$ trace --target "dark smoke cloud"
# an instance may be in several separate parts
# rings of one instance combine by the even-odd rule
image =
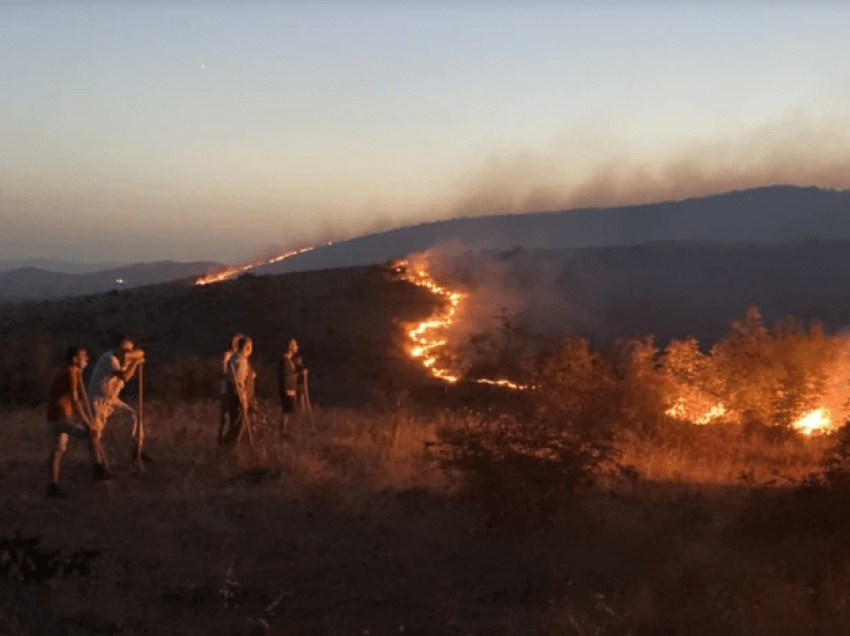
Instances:
[[[492,159],[477,173],[455,184],[453,202],[444,209],[434,211],[434,217],[447,218],[493,214],[559,210],[583,207],[605,207],[662,202],[768,185],[810,185],[839,189],[850,188],[850,122],[797,111],[779,122],[738,138],[693,145],[661,160],[625,156],[615,159],[588,160],[584,167],[580,159],[566,152],[505,154]],[[580,147],[589,148],[585,139]]]
[[[505,316],[513,320],[522,319],[534,333],[556,337],[582,327],[595,319],[594,306],[599,299],[595,297],[566,297],[564,291],[563,270],[573,258],[573,250],[563,250],[556,254],[549,253],[544,259],[535,258],[532,252],[507,254],[503,251],[471,249],[470,245],[457,241],[448,241],[410,259],[413,263],[423,262],[427,270],[438,280],[465,294],[458,317],[448,336],[454,346],[461,345],[471,334],[491,332],[499,328],[501,317]],[[600,286],[604,286],[606,281],[599,279]]]

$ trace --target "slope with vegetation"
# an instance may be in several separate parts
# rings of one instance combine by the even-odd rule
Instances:
[[[23,536],[0,543],[26,547],[39,560],[31,536],[56,554],[86,554],[86,567],[35,574],[16,565],[0,572],[0,630],[7,633],[124,634],[181,633],[226,634],[696,634],[714,635],[842,633],[848,620],[850,501],[847,430],[806,437],[791,426],[793,416],[823,399],[839,342],[817,328],[785,323],[767,326],[753,307],[708,351],[689,340],[672,341],[660,350],[648,339],[627,340],[600,350],[578,335],[547,341],[508,321],[499,332],[477,334],[462,355],[470,371],[509,373],[536,388],[518,392],[462,383],[437,390],[404,353],[403,323],[427,318],[435,302],[425,291],[388,277],[381,267],[274,277],[250,277],[208,288],[173,285],[69,301],[5,307],[0,330],[3,348],[19,357],[3,359],[4,382],[16,382],[18,401],[0,413],[0,526]],[[149,352],[148,448],[156,459],[143,473],[121,460],[129,448],[128,431],[119,419],[110,427],[107,443],[120,479],[112,485],[91,485],[82,449],[66,458],[70,501],[42,500],[46,452],[43,407],[36,404],[57,349],[71,340],[101,351],[111,330],[128,330]],[[254,444],[225,455],[216,450],[215,356],[236,327],[256,337],[261,378],[273,378],[272,365],[290,335],[301,339],[316,382],[315,430],[304,420],[285,438],[277,428],[273,385],[263,379]],[[669,412],[672,399],[706,394],[737,412],[750,409],[749,418],[699,425]]]

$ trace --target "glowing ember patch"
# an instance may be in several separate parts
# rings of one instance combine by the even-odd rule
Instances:
[[[696,424],[708,424],[713,420],[723,416],[727,413],[726,409],[721,403],[716,405],[712,406],[708,412],[703,414],[694,420]]]
[[[689,406],[685,398],[680,397],[676,400],[675,404],[666,410],[665,414],[669,416],[680,420],[692,422],[696,424],[703,425],[708,424],[715,420],[728,414],[726,407],[720,403],[710,406],[707,411],[701,411]]]
[[[810,412],[794,422],[793,427],[797,430],[806,435],[810,435],[817,432],[820,433],[827,432],[832,429],[831,412],[827,409],[822,407]]]

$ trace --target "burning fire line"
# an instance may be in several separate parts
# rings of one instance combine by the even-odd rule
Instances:
[[[419,360],[433,377],[454,384],[461,379],[459,375],[450,369],[439,366],[436,353],[447,344],[447,339],[436,334],[446,331],[454,323],[461,301],[465,298],[465,294],[447,289],[435,282],[425,270],[421,269],[411,272],[407,261],[400,261],[397,269],[402,275],[403,279],[413,284],[427,289],[433,294],[447,300],[448,308],[438,316],[421,322],[407,332],[412,343],[409,353],[415,359]],[[506,379],[474,378],[466,378],[470,382],[498,386],[516,390],[526,390],[530,387],[512,382]]]
[[[421,322],[408,332],[412,345],[409,352],[413,358],[419,360],[433,377],[453,384],[460,381],[460,376],[450,369],[438,365],[437,351],[447,344],[447,340],[434,334],[448,329],[455,321],[459,305],[465,297],[463,293],[450,290],[436,283],[425,270],[419,269],[412,273],[408,270],[408,261],[400,261],[397,268],[403,279],[413,284],[427,289],[436,296],[440,296],[448,302],[448,309],[436,317]],[[201,286],[233,279],[243,273],[260,266],[276,263],[313,250],[319,247],[333,245],[332,240],[319,246],[306,246],[292,249],[268,258],[256,260],[202,276],[195,280],[195,284]],[[687,414],[685,398],[680,398],[665,412],[668,416],[702,425],[710,424],[723,419],[734,418],[735,414],[719,403],[714,405],[706,412],[697,414]],[[791,425],[801,433],[808,436],[817,433],[830,432],[834,427],[831,411],[823,406],[804,414]],[[503,387],[515,390],[527,390],[532,387],[515,383],[507,379],[467,378],[469,382]]]
[[[700,425],[714,424],[723,419],[736,419],[736,413],[729,411],[723,404],[718,403],[710,407],[708,411],[700,413],[687,413],[686,400],[680,397],[665,413],[670,417]],[[801,416],[792,424],[792,428],[805,435],[810,436],[817,433],[824,433],[832,431],[834,427],[831,410],[825,407],[819,407]]]
[[[211,273],[196,279],[195,284],[201,286],[233,279],[243,273],[260,266],[276,263],[287,259],[313,250],[319,247],[329,246],[334,243],[331,241],[318,246],[307,246],[291,249],[271,257],[252,261],[216,272]]]

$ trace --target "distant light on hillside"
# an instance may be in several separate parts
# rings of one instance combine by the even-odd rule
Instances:
[[[122,279],[116,279],[116,283],[120,284],[124,284],[125,281]]]

